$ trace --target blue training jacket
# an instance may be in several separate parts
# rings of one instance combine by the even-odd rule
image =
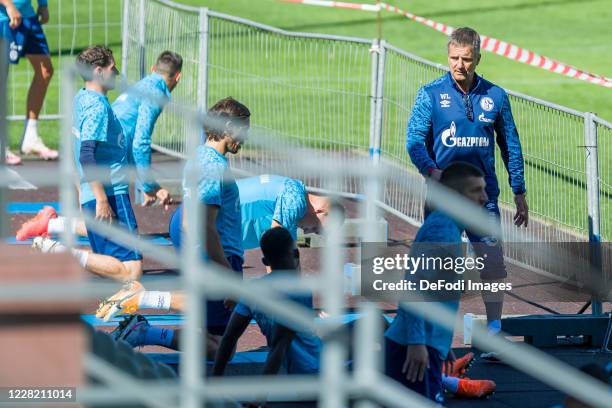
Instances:
[[[165,105],[170,100],[170,92],[162,76],[156,73],[152,73],[136,83],[125,93],[121,94],[112,105],[112,109],[121,123],[127,140],[128,152],[128,162],[132,165],[136,165],[139,181],[142,185],[144,191],[148,193],[157,190],[159,187],[150,170],[151,164],[151,138],[155,124]]]
[[[490,200],[496,200],[499,195],[499,188],[495,171],[495,139],[500,148],[502,158],[509,175],[509,183],[514,193],[518,194],[526,192],[524,177],[524,164],[519,137],[512,114],[508,96],[502,88],[476,75],[472,87],[467,95],[469,102],[464,100],[464,93],[455,82],[450,73],[448,73],[419,89],[408,126],[406,147],[413,163],[423,175],[427,175],[435,168],[443,169],[453,161],[463,161],[473,164],[484,172],[487,185],[486,190]],[[470,101],[473,110],[472,121],[467,118],[466,108]],[[497,136],[494,140],[494,132]]]

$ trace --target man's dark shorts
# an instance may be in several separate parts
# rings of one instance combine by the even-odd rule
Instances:
[[[20,58],[26,55],[49,55],[49,48],[41,25],[37,17],[22,19],[20,26],[15,29],[10,29],[9,25],[9,21],[0,22],[0,35],[7,40],[8,55],[10,63],[17,64]]]

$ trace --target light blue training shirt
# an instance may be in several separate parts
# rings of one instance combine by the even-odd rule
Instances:
[[[123,128],[128,148],[128,164],[135,165],[138,176],[138,180],[142,186],[144,191],[148,193],[159,189],[159,185],[155,180],[150,170],[151,164],[151,138],[155,124],[165,105],[170,100],[170,92],[162,75],[156,73],[152,73],[136,83],[114,101],[112,107]]]
[[[104,177],[95,179],[103,183],[107,196],[123,194],[128,194],[128,176],[126,171],[127,159],[127,147],[121,124],[116,117],[106,96],[100,93],[82,88],[75,96],[73,102],[73,124],[72,131],[74,138],[74,160],[81,179],[80,192],[80,204],[95,200],[89,182],[84,180],[84,175],[80,160],[81,142],[94,141],[98,142],[94,157],[99,168],[108,167],[109,173]]]
[[[242,239],[245,250],[259,247],[261,238],[266,231],[270,229],[273,219],[289,231],[293,239],[297,240],[297,233],[298,221],[305,216],[307,205],[307,194],[305,186],[301,181],[277,175],[263,175],[237,180],[238,184],[242,214]]]
[[[207,145],[200,145],[197,149],[197,169],[198,179],[197,196],[201,203],[219,207],[216,224],[225,256],[236,255],[244,259],[244,254],[241,236],[241,217],[240,198],[237,184],[226,157],[213,148]],[[187,186],[187,181],[184,177],[183,185],[186,198],[192,193]],[[188,162],[185,171],[186,175],[192,163]]]

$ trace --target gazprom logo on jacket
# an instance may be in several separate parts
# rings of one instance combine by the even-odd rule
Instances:
[[[442,132],[441,137],[442,142],[445,146],[450,147],[489,147],[489,137],[464,137],[456,136],[456,125],[454,121],[452,121],[450,127]]]

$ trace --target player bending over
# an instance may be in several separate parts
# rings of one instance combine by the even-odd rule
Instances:
[[[268,229],[282,226],[289,231],[293,239],[297,240],[297,227],[301,228],[307,233],[319,233],[326,222],[332,205],[331,200],[327,197],[307,193],[305,186],[301,181],[278,175],[262,175],[248,178],[239,179],[237,183],[240,197],[242,242],[244,250],[258,248],[262,236]],[[181,204],[171,218],[169,230],[170,237],[176,247],[180,247],[182,231],[181,222],[183,209]],[[344,208],[339,205],[333,205],[334,209],[344,215]]]

